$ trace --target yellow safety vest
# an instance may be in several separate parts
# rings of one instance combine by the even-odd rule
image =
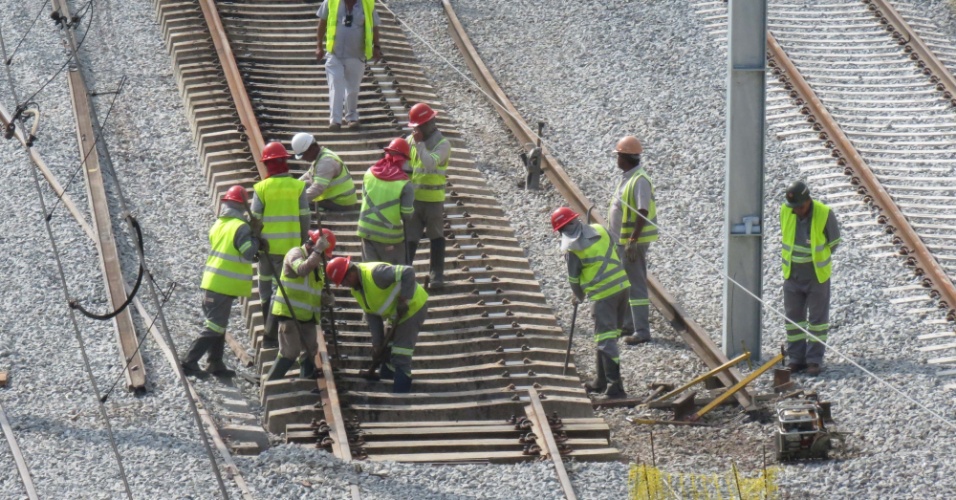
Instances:
[[[300,198],[306,186],[304,182],[291,177],[277,177],[273,176],[254,184],[254,189],[259,199],[264,205],[262,236],[269,242],[269,254],[283,256],[291,249],[299,246],[302,242],[300,215],[308,214],[307,210],[303,212],[299,207]]]
[[[305,277],[289,276],[284,273],[284,263],[280,278],[283,286],[278,288],[272,307],[272,314],[283,317],[290,318],[294,316],[298,321],[309,321],[313,319],[319,323],[321,316],[321,294],[324,284],[324,277],[317,267]],[[307,258],[309,253],[302,245],[302,254]],[[283,287],[288,294],[288,301],[282,291]]]
[[[395,270],[395,282],[383,289],[377,286],[372,275],[374,269],[383,263],[372,262],[356,264],[360,271],[362,286],[361,290],[352,289],[351,293],[365,313],[387,318],[394,319],[396,312],[397,298],[400,292],[402,272],[406,266],[396,265],[389,265]],[[408,303],[408,311],[403,317],[398,319],[397,324],[401,324],[420,310],[424,305],[429,297],[423,286],[416,283],[416,289],[412,298]]]
[[[830,211],[829,207],[821,202],[813,200],[813,209],[809,236],[812,260],[814,264],[815,273],[819,283],[824,283],[829,279],[832,273],[832,265],[830,245],[828,245],[824,231]],[[780,210],[780,219],[782,242],[781,254],[783,262],[783,273],[785,280],[790,277],[792,266],[792,257],[796,235],[797,216],[792,209],[784,204]]]
[[[446,173],[448,165],[448,161],[442,164],[438,164],[434,169],[429,170],[424,168],[415,147],[415,140],[411,134],[406,139],[410,147],[410,153],[409,164],[412,169],[411,180],[415,190],[415,200],[429,202],[441,202],[445,200],[445,195]],[[448,141],[443,137],[436,145],[437,146]]]
[[[606,230],[599,224],[590,225],[599,233],[600,239],[582,251],[568,250],[581,260],[583,267],[580,277],[569,277],[570,283],[580,283],[586,294],[593,302],[626,290],[630,287],[630,283],[616,251],[616,246],[611,244],[611,240]]]
[[[366,59],[371,59],[373,56],[373,24],[374,0],[361,0],[365,21],[364,29],[365,29],[364,45]],[[326,33],[326,50],[330,55],[333,51],[338,21],[338,16],[340,0],[328,0],[328,13]]]
[[[654,198],[654,186],[644,169],[640,168],[626,183],[621,193],[621,208],[622,218],[620,240],[619,244],[626,245],[636,225],[639,217],[635,207],[629,206],[634,199],[634,190],[638,180],[642,177],[647,180],[651,187],[651,199],[649,205],[647,219],[651,222],[646,222],[637,240],[638,243],[647,243],[659,240],[656,216],[656,202]]]
[[[357,198],[354,183],[352,180],[350,172],[339,156],[327,148],[323,147],[319,156],[312,165],[313,174],[312,179],[312,183],[326,186],[325,190],[317,197],[311,201],[316,202],[324,200],[330,200],[338,205],[347,206],[351,206],[357,204]],[[315,173],[315,167],[318,162],[326,158],[332,158],[341,166],[340,173],[332,179],[321,177]]]
[[[213,225],[208,234],[211,250],[206,262],[200,288],[218,293],[235,297],[250,297],[252,288],[252,262],[244,259],[234,243],[236,231],[247,223],[242,219],[230,217],[222,217]]]
[[[377,178],[369,171],[364,176],[364,194],[359,217],[357,235],[362,238],[386,244],[395,244],[405,241],[404,228],[401,213],[401,193],[408,180],[385,181]]]

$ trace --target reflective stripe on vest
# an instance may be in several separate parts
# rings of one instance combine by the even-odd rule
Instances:
[[[357,203],[355,187],[348,169],[340,157],[330,150],[323,147],[320,155],[315,161],[312,166],[312,183],[322,185],[326,186],[321,194],[311,201],[316,202],[325,200],[329,200],[339,205],[346,206],[351,206]],[[316,170],[316,165],[325,158],[330,158],[337,162],[340,166],[340,173],[332,179],[321,177],[315,174]]]
[[[307,277],[289,276],[284,273],[285,267],[283,262],[283,271],[280,276],[282,287],[277,287],[271,313],[281,317],[291,318],[293,314],[298,321],[320,320],[321,308],[321,294],[324,283],[322,274],[314,270],[309,273]],[[303,256],[308,256],[308,252],[305,247],[301,247]],[[284,288],[288,295],[288,299],[282,292]],[[292,311],[288,308],[291,304]]]
[[[364,50],[366,59],[371,59],[373,56],[373,22],[374,0],[361,0],[362,6],[365,17],[365,23]],[[328,0],[328,9],[326,43],[326,52],[332,54],[334,48],[335,36],[337,30],[338,16],[340,0]]]
[[[362,286],[361,290],[352,289],[351,292],[364,312],[385,318],[390,318],[394,319],[397,300],[401,287],[401,274],[406,266],[396,265],[387,265],[395,270],[395,282],[383,289],[376,285],[373,276],[373,270],[384,263],[371,263],[355,263],[360,272]],[[399,325],[418,312],[424,305],[429,297],[423,286],[416,283],[416,289],[412,298],[408,303],[408,312],[398,321]]]
[[[429,202],[441,202],[445,200],[446,173],[448,165],[448,161],[431,169],[427,169],[423,166],[421,161],[418,156],[414,138],[410,135],[407,139],[410,147],[410,153],[409,164],[412,169],[411,180],[415,189],[415,200]],[[444,137],[436,144],[435,148],[448,141]]]
[[[639,243],[648,243],[658,240],[658,232],[656,214],[656,202],[654,196],[654,186],[644,169],[640,168],[627,182],[622,190],[620,199],[622,218],[620,240],[619,244],[627,244],[630,237],[636,226],[639,216],[634,207],[629,206],[634,198],[634,189],[640,177],[646,179],[651,188],[651,199],[649,205],[647,218],[650,222],[645,222],[637,241]]]
[[[613,244],[606,230],[599,224],[590,225],[600,234],[600,239],[582,251],[569,250],[579,258],[583,266],[579,281],[586,294],[593,302],[626,290],[630,287],[629,281]]]
[[[400,243],[405,240],[403,224],[401,216],[401,193],[408,180],[384,181],[377,178],[370,172],[366,172],[364,179],[364,194],[359,217],[357,233],[359,237],[373,241],[388,244]]]
[[[234,243],[236,231],[247,223],[239,218],[224,217],[217,220],[208,233],[211,250],[206,263],[200,288],[218,293],[235,297],[250,297],[252,288],[252,263],[243,259],[241,254],[235,247]]]
[[[831,209],[821,202],[813,199],[813,209],[809,235],[812,260],[816,276],[819,283],[824,283],[829,279],[832,273],[832,266],[830,246],[826,242],[825,227]],[[796,234],[797,216],[790,207],[785,204],[780,208],[780,219],[782,243],[781,252],[784,279],[788,279],[791,273]]]
[[[301,213],[299,206],[301,196],[306,187],[304,182],[291,177],[270,177],[255,184],[254,189],[258,198],[264,206],[262,234],[268,242],[270,255],[284,256],[289,250],[298,246],[302,243],[301,236],[300,217]]]

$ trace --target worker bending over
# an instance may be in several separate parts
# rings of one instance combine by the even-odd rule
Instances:
[[[402,168],[409,156],[409,145],[403,138],[396,138],[384,150],[384,157],[366,172],[363,179],[363,196],[357,231],[357,235],[361,238],[363,260],[367,262],[377,261],[398,264],[406,264],[406,222],[412,216],[414,197],[414,190]]]
[[[357,202],[356,190],[349,170],[340,157],[329,149],[318,144],[313,135],[305,133],[297,133],[292,140],[292,146],[296,159],[302,159],[310,163],[310,167],[300,179],[306,183],[306,198],[321,208],[332,211],[344,211],[353,209]]]

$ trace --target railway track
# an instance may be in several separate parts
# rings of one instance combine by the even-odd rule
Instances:
[[[875,256],[899,255],[919,279],[914,284],[887,290],[891,302],[911,306],[910,313],[936,316],[928,321],[938,325],[941,331],[924,336],[924,351],[942,353],[927,362],[942,365],[956,363],[953,323],[956,318],[956,290],[951,279],[956,268],[956,226],[954,220],[956,177],[952,177],[956,139],[956,81],[951,72],[956,54],[932,22],[910,9],[898,10],[886,0],[799,2],[774,1],[768,9],[768,62],[775,78],[768,79],[767,119],[779,139],[793,146],[801,158],[797,160],[816,193],[840,210],[845,225],[873,227],[873,216],[891,241],[868,246]],[[712,35],[726,44],[726,7],[722,1],[697,4]],[[940,377],[956,375],[956,369],[938,371]]]

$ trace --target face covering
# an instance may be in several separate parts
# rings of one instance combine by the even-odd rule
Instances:
[[[576,220],[564,228],[562,228],[561,235],[561,247],[562,251],[570,251],[568,250],[581,251],[588,247],[592,244],[592,240],[598,233],[591,227]]]

